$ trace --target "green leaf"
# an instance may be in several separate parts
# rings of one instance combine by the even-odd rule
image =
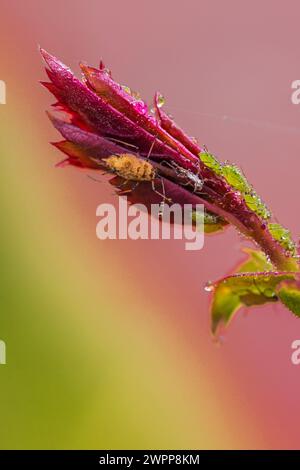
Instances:
[[[212,332],[215,333],[218,326],[222,321],[226,325],[230,320],[233,315],[242,305],[239,296],[234,294],[228,286],[221,284],[215,289],[211,310]]]
[[[278,292],[278,296],[281,302],[293,313],[298,317],[300,317],[300,289],[298,283],[294,282],[283,282],[280,286]]]
[[[247,259],[242,263],[240,264],[236,270],[237,273],[248,272],[248,273],[255,272],[272,271],[273,267],[272,263],[268,260],[266,256],[263,252],[249,248],[244,248],[242,251],[248,255]]]
[[[243,306],[261,305],[265,303],[278,301],[278,287],[283,281],[290,280],[295,280],[298,273],[273,272],[271,263],[267,260],[265,255],[261,252],[250,249],[247,249],[248,258],[235,270],[235,273],[222,279],[207,289],[213,291],[213,297],[211,311],[212,330],[214,334],[220,322],[227,325],[237,311]]]

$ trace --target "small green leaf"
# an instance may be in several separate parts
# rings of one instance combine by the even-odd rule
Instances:
[[[248,272],[258,272],[271,271],[273,268],[273,266],[264,253],[260,251],[249,248],[244,248],[242,251],[248,255],[247,259],[238,267],[236,271],[237,273]]]
[[[227,325],[235,313],[243,306],[261,305],[265,303],[278,301],[278,287],[284,281],[294,281],[298,273],[273,272],[271,263],[267,260],[265,255],[261,252],[250,249],[246,249],[248,257],[236,270],[234,274],[220,280],[212,286],[213,296],[211,311],[212,325],[213,334],[221,322]],[[299,305],[299,313],[300,311],[300,303]]]
[[[231,289],[225,285],[220,284],[216,289],[214,293],[213,302],[211,307],[212,323],[211,327],[214,334],[218,326],[222,322],[226,325],[230,320],[233,315],[242,305],[239,296],[232,293]]]
[[[293,313],[298,317],[300,317],[300,286],[295,282],[283,282],[280,287],[278,291],[278,296],[281,302]]]

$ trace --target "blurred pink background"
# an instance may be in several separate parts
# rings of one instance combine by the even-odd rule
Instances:
[[[282,306],[266,306],[239,313],[225,333],[222,345],[217,345],[210,335],[209,296],[203,289],[205,282],[226,275],[243,256],[240,251],[242,244],[238,234],[232,228],[222,235],[206,237],[204,249],[197,253],[185,251],[183,241],[117,241],[101,242],[95,238],[95,209],[100,202],[118,202],[108,184],[96,184],[74,169],[57,170],[53,166],[62,156],[47,143],[60,138],[43,113],[54,100],[37,82],[46,78],[38,49],[38,44],[59,58],[79,75],[78,62],[82,60],[96,66],[102,57],[117,81],[139,91],[149,103],[157,89],[166,96],[166,108],[186,131],[195,136],[220,158],[240,165],[251,182],[282,224],[291,229],[295,238],[299,237],[300,107],[291,103],[291,82],[300,78],[299,41],[299,1],[289,1],[278,3],[271,1],[150,1],[107,2],[96,0],[77,1],[1,0],[0,77],[7,85],[7,115],[1,107],[1,149],[9,141],[10,154],[3,150],[1,158],[10,161],[9,175],[20,173],[20,186],[8,186],[4,197],[15,211],[19,190],[20,202],[26,204],[27,191],[32,192],[32,202],[42,197],[50,206],[34,208],[26,230],[50,215],[54,240],[51,249],[53,267],[67,253],[74,258],[74,270],[85,270],[94,282],[97,276],[107,276],[113,289],[110,298],[100,282],[92,304],[103,298],[109,306],[115,296],[120,300],[120,311],[110,313],[115,318],[116,336],[112,333],[105,351],[118,357],[124,353],[117,338],[121,336],[122,322],[129,325],[135,336],[146,340],[147,351],[160,345],[166,345],[151,361],[137,343],[132,352],[134,358],[140,355],[140,364],[128,361],[123,374],[131,374],[139,365],[145,388],[136,398],[147,407],[141,417],[140,442],[132,422],[123,423],[121,433],[117,417],[115,431],[120,438],[105,439],[100,419],[93,429],[98,437],[61,440],[61,446],[88,447],[131,446],[205,448],[299,448],[300,368],[291,364],[291,342],[300,338],[300,323]],[[9,447],[50,445],[44,428],[44,442],[32,431],[32,441],[26,442],[12,430],[0,441]],[[83,311],[76,319],[67,318],[66,323],[86,321],[85,334],[98,344],[94,336],[99,319]],[[161,411],[168,403],[173,398],[164,435],[156,439],[156,433],[165,418]],[[116,383],[105,403],[109,410],[121,406],[114,394]],[[20,403],[21,414],[14,422],[32,419],[26,403]],[[122,398],[123,408],[134,406],[128,399],[132,391],[129,382]],[[88,301],[87,294],[74,288],[74,304],[80,294],[83,303]],[[149,385],[160,404],[149,404]],[[170,366],[176,378],[162,380],[169,372]],[[35,251],[32,239],[23,250]],[[60,245],[58,234],[63,231],[67,235]],[[12,411],[16,404],[8,401],[5,407]],[[80,431],[90,433],[86,420]],[[78,341],[76,346],[84,351],[86,343]],[[14,373],[15,381],[22,367],[21,362]],[[5,387],[5,378],[0,370],[1,384]],[[182,421],[176,420],[176,413],[183,413]],[[173,437],[167,438],[168,429],[173,429]],[[58,318],[66,318],[63,307]],[[133,303],[140,314],[133,314]],[[47,275],[48,265],[40,269]],[[101,352],[96,347],[94,359]],[[22,395],[22,381],[17,385]]]

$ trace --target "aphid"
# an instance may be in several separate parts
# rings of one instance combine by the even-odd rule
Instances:
[[[106,162],[105,163],[109,170],[115,172],[119,176],[123,178],[128,181],[134,181],[138,182],[147,181],[152,181],[155,179],[156,173],[154,168],[152,164],[148,161],[140,158],[132,154],[125,153],[118,155],[112,155],[109,157],[102,160]]]
[[[193,173],[187,170],[183,169],[184,170],[181,170],[183,174],[187,179],[187,183],[185,184],[190,184],[191,182],[194,186],[194,192],[199,192],[202,190],[204,183],[203,179],[200,178],[199,175]]]
[[[180,184],[184,186],[192,185],[195,193],[197,192],[201,192],[202,189],[204,184],[204,180],[200,177],[200,169],[198,173],[199,174],[196,174],[188,170],[183,168],[176,163],[174,162],[163,161],[162,163],[166,164],[167,165],[175,170],[178,176],[182,177],[184,180],[184,182]]]
[[[133,191],[140,182],[151,182],[152,190],[163,198],[162,208],[166,200],[171,201],[165,197],[165,191],[163,179],[158,175],[153,165],[148,161],[156,140],[154,139],[146,159],[141,158],[133,154],[127,153],[116,155],[112,155],[102,160],[110,171],[116,173],[117,175],[125,180],[123,184],[132,181],[136,182],[135,186],[128,191]],[[158,177],[161,179],[162,189],[162,194],[155,188],[155,178]]]

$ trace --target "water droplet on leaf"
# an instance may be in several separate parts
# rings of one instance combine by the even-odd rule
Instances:
[[[194,144],[199,145],[199,142],[197,138],[193,136],[191,136],[190,139]]]
[[[133,107],[140,113],[142,114],[146,114],[148,110],[147,106],[144,102],[139,100],[132,103]]]
[[[131,90],[128,86],[124,85],[121,85],[122,90],[128,94],[131,95]]]
[[[158,94],[157,97],[157,107],[160,108],[165,104],[165,99],[163,95],[162,94]]]
[[[207,292],[212,292],[214,289],[215,288],[212,282],[210,281],[209,281],[205,284],[204,289]]]
[[[274,291],[272,289],[268,288],[264,290],[264,296],[270,298],[274,297],[275,295]]]
[[[149,121],[156,126],[158,124],[157,120],[154,116],[150,115],[148,118]]]

